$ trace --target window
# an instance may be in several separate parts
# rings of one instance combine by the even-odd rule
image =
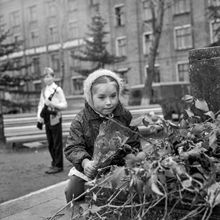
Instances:
[[[78,38],[79,36],[79,34],[78,21],[69,21],[68,30],[68,35],[69,39]]]
[[[20,17],[20,13],[19,11],[15,11],[10,14],[11,29],[13,34],[12,37],[12,41],[17,40],[21,40],[21,28]]]
[[[150,47],[152,40],[152,32],[147,32],[143,34],[143,51],[144,55],[148,55],[150,51]]]
[[[37,8],[34,4],[34,6],[29,7],[29,20],[30,22],[38,20],[37,19]]]
[[[52,24],[49,28],[49,42],[53,43],[58,41],[58,31],[57,26],[53,25]]]
[[[77,0],[68,0],[68,10],[71,11],[77,10]]]
[[[56,4],[55,0],[49,0],[48,3],[48,16],[51,17],[56,16],[57,13],[56,8]]]
[[[22,41],[22,37],[20,33],[15,33],[13,36],[13,37],[12,41],[15,42],[19,43],[18,44],[15,50],[15,51],[19,51],[23,49],[24,45],[20,43]]]
[[[95,5],[99,4],[99,0],[89,0],[90,7],[91,6],[97,6]]]
[[[209,0],[208,5],[211,6],[216,6],[214,7],[220,6],[220,0]]]
[[[29,15],[30,19],[29,24],[29,38],[30,46],[35,46],[39,45],[40,41],[39,43],[39,31],[38,27],[36,9],[37,9],[36,6],[33,6],[29,7]]]
[[[3,33],[5,30],[5,24],[3,16],[0,16],[0,33]]]
[[[20,25],[16,25],[18,26],[13,26],[12,29],[13,34],[19,33],[20,35],[21,33],[20,29],[21,31]]]
[[[32,30],[30,32],[30,46],[35,46],[39,45],[39,31],[36,29]]]
[[[89,0],[90,7],[94,8],[93,9],[93,14],[96,15],[97,13],[98,11],[99,13],[99,0]]]
[[[160,81],[160,69],[158,64],[156,64],[154,70],[155,70],[154,75],[153,83],[154,82],[155,83],[159,83]],[[149,70],[148,71],[148,67],[147,65],[145,70],[146,74],[146,78],[147,76],[147,74]]]
[[[126,56],[126,37],[119,37],[121,38],[117,38],[116,41],[116,55],[120,57],[121,56]]]
[[[68,11],[68,16],[69,22],[78,20],[78,14],[79,14],[77,10],[73,10],[75,11]]]
[[[21,34],[20,33],[16,33],[12,36],[14,36],[14,41],[17,42],[21,41],[22,39]]]
[[[15,74],[19,72],[22,72],[22,68],[21,70],[22,64],[23,66],[22,59],[21,58],[17,58],[13,60],[13,69],[14,67],[13,73]]]
[[[175,42],[175,48],[178,50],[192,48],[193,44],[192,43],[192,35],[191,26],[189,25],[185,25],[180,27],[176,27],[174,28]]]
[[[52,54],[51,57],[51,59],[52,69],[55,71],[53,72],[60,73],[60,63],[59,54]]]
[[[11,25],[12,27],[16,26],[20,26],[20,12],[19,11],[15,11],[10,14],[11,20]]]
[[[69,20],[74,20],[78,19],[77,1],[75,0],[68,0],[68,14]]]
[[[92,17],[96,15],[97,15],[97,12],[98,14],[100,10],[98,9],[100,8],[99,5],[100,5],[99,0],[89,0],[89,6],[90,6],[92,10],[91,9]]]
[[[82,94],[83,92],[83,83],[85,78],[82,76],[75,76],[73,77],[72,78],[73,92],[76,94]]]
[[[35,80],[33,81],[34,89],[35,91],[39,91],[40,92],[42,87],[41,84],[41,80]]]
[[[178,81],[185,82],[189,82],[189,74],[188,70],[189,68],[189,64],[186,62],[182,62],[184,63],[177,63],[177,67]]]
[[[212,21],[210,23],[210,39],[211,43],[216,42],[219,40],[220,40],[220,19],[216,19],[218,20]]]
[[[175,0],[173,5],[174,9],[174,14],[180,14],[190,12],[190,0]]]
[[[149,3],[148,1],[143,1],[143,20],[146,21],[153,19],[152,18],[152,13],[150,8]]]
[[[32,59],[31,72],[33,75],[38,76],[39,76],[41,71],[40,68],[40,58],[38,57],[33,57]]]
[[[53,41],[54,36],[55,38],[57,34],[56,33],[58,32],[57,25],[58,25],[57,22],[56,17],[48,17],[48,32],[49,30],[48,35],[49,39],[51,42],[55,42],[56,40],[54,39]]]
[[[48,0],[47,5],[48,3],[48,39],[49,43],[53,43],[57,42],[59,37],[58,36],[57,22],[56,17],[57,13],[56,6],[56,1],[54,0]]]
[[[76,59],[75,60],[72,56],[73,54],[76,55],[82,55],[80,54],[82,53],[78,52],[82,50],[83,52],[83,47],[84,49],[83,45],[79,45],[74,47],[72,47],[74,48],[69,51],[69,61],[68,61],[70,65],[70,72],[75,72],[74,69],[77,68],[75,69],[80,69],[83,61]]]
[[[13,64],[13,70],[11,70],[13,74],[14,75],[18,75],[16,76],[21,75],[24,73],[24,70],[25,72],[24,68],[22,68],[24,65],[24,60],[21,58],[16,58],[12,60]],[[23,89],[24,83],[24,81],[22,80],[20,80],[19,85],[20,88]],[[20,87],[21,86],[23,87]]]
[[[117,26],[121,26],[125,25],[125,18],[124,9],[124,5],[119,5],[121,6],[115,6],[114,12],[115,14],[115,25]]]

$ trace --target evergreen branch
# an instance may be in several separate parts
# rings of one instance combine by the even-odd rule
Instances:
[[[109,53],[106,48],[108,42],[107,42],[105,38],[108,33],[105,29],[106,22],[104,20],[100,15],[96,15],[92,18],[92,22],[89,26],[88,24],[89,33],[87,33],[87,36],[84,40],[85,44],[77,49],[73,51],[71,55],[73,59],[80,61],[87,62],[91,63],[91,68],[89,69],[82,68],[76,67],[74,69],[75,71],[84,76],[86,76],[90,73],[97,69],[102,68],[106,65],[117,63],[124,61],[127,57],[118,57]],[[92,66],[93,62],[95,65],[95,67]]]

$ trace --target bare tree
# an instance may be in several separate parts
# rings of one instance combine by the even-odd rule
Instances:
[[[165,3],[169,1],[170,0],[148,0],[151,11],[152,17],[152,40],[148,57],[148,68],[147,75],[144,86],[143,96],[142,100],[142,104],[149,104],[152,97],[152,83],[154,78],[155,72],[155,62],[158,49],[162,31],[164,15],[165,7]]]

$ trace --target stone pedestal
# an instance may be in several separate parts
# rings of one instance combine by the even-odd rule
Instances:
[[[210,110],[216,112],[220,110],[220,46],[214,47],[198,49],[191,50],[189,53],[189,69],[192,95],[198,98],[205,99],[209,106]]]

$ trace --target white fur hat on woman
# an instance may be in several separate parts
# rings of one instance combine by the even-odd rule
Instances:
[[[93,82],[97,79],[102,76],[109,76],[115,79],[119,86],[119,94],[121,93],[122,89],[122,79],[115,73],[109,70],[105,69],[100,69],[95,71],[88,76],[84,82],[84,96],[87,102],[91,105],[93,105],[91,94],[91,89]]]

